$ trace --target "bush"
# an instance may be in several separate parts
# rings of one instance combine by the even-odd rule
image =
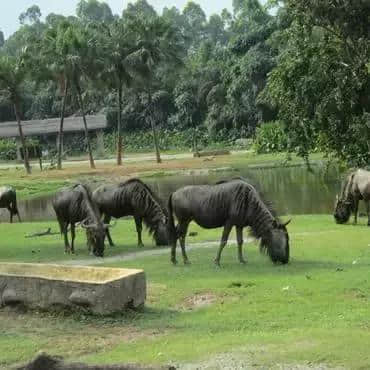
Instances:
[[[192,149],[193,143],[193,129],[181,130],[158,129],[158,134],[160,149],[163,150],[181,150],[188,151]],[[154,147],[152,131],[137,131],[139,132],[123,133],[123,141],[124,151],[133,152],[140,152],[153,151]],[[227,132],[220,132],[216,135],[210,136],[206,128],[198,127],[197,130],[197,141],[198,149],[223,147],[232,146],[233,142],[233,136],[228,137]],[[116,151],[116,133],[108,133],[104,135],[104,142],[106,151],[112,154]],[[94,141],[94,148],[96,147],[96,143]]]
[[[279,121],[274,121],[263,124],[257,128],[254,143],[254,149],[258,154],[265,153],[279,152],[286,151],[288,146],[287,136],[286,135],[283,128],[283,124]]]
[[[0,139],[0,159],[5,160],[12,160],[16,159],[16,149],[17,151],[16,143],[14,139]]]

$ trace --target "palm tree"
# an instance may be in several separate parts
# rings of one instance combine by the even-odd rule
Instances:
[[[148,106],[146,112],[146,117],[150,124],[152,129],[157,162],[161,162],[155,116],[156,116],[156,101],[153,97],[158,90],[158,72],[159,68],[166,63],[176,65],[181,65],[181,58],[182,46],[178,30],[170,23],[162,17],[156,16],[146,18],[131,18],[128,25],[131,31],[131,36],[135,46],[135,51],[129,56],[128,60],[135,69],[137,75],[140,80],[141,85],[147,96]]]
[[[95,30],[99,45],[97,49],[100,51],[100,56],[99,61],[102,65],[100,76],[100,80],[111,89],[115,90],[117,98],[117,165],[122,165],[122,150],[123,146],[122,127],[123,89],[130,87],[133,81],[132,70],[127,60],[135,50],[130,38],[129,32],[127,26],[122,19],[117,19],[109,25],[104,23],[100,24]]]
[[[49,73],[58,84],[63,92],[61,108],[61,116],[58,139],[58,168],[62,169],[63,133],[63,127],[66,101],[70,88],[73,87],[76,93],[78,102],[83,119],[85,135],[87,145],[90,164],[90,168],[95,168],[94,158],[92,152],[82,95],[81,80],[82,76],[86,76],[93,60],[90,53],[95,51],[94,47],[90,48],[89,42],[90,40],[87,36],[85,31],[78,25],[65,20],[48,30],[41,46],[41,53],[48,68]]]
[[[29,162],[25,138],[23,133],[21,121],[21,87],[27,75],[27,71],[21,57],[0,56],[0,94],[7,99],[13,104],[16,118],[18,125],[19,134],[23,151],[24,164],[27,174],[31,174],[31,168]]]
[[[64,116],[65,116],[66,102],[69,90],[70,84],[68,66],[66,62],[66,50],[68,50],[65,46],[65,31],[69,25],[63,22],[48,29],[40,46],[39,61],[42,69],[38,71],[38,75],[43,79],[51,79],[55,81],[62,93],[62,97],[59,130],[58,134],[57,157],[57,167],[60,171],[62,168],[63,144]]]

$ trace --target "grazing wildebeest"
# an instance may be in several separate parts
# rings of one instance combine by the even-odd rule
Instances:
[[[142,220],[147,227],[158,245],[168,245],[167,228],[167,210],[162,206],[161,202],[148,185],[138,179],[134,178],[117,185],[104,185],[96,189],[93,193],[93,201],[97,204],[102,215],[104,215],[104,223],[109,224],[112,217],[117,218],[128,216],[133,216],[135,221],[138,238],[138,246],[143,247],[142,236]],[[108,229],[107,235],[110,245],[114,245]]]
[[[289,260],[289,238],[286,227],[290,220],[284,224],[280,222],[271,208],[263,200],[254,187],[241,178],[221,182],[214,185],[187,186],[172,193],[169,199],[169,233],[171,241],[171,261],[176,265],[176,242],[179,237],[184,263],[189,263],[185,248],[185,239],[189,223],[193,220],[202,227],[209,229],[213,228],[224,227],[219,249],[214,262],[219,266],[222,251],[226,244],[232,227],[236,226],[239,262],[245,263],[242,252],[243,238],[243,227],[250,226],[253,234],[256,238],[261,240],[260,249],[268,254],[274,263],[279,262],[286,264]],[[173,215],[174,213],[178,221],[177,229],[175,228]]]
[[[13,215],[17,215],[18,217],[19,222],[21,222],[21,220],[17,206],[16,191],[13,187],[9,186],[2,186],[4,187],[0,187],[0,208],[6,208],[9,210],[10,214],[10,223],[14,222],[13,221]]]
[[[87,230],[87,236],[90,249],[90,242],[95,256],[103,257],[104,253],[104,245],[105,233],[108,225],[104,225],[101,219],[101,215],[98,208],[94,202],[93,203],[91,192],[87,186],[80,184],[78,184],[70,188],[63,189],[58,192],[53,200],[53,205],[60,227],[61,232],[64,236],[65,248],[66,253],[74,252],[75,228],[75,224],[80,222],[82,227]],[[67,234],[69,224],[71,227],[71,245],[70,247]]]
[[[358,169],[347,176],[342,188],[341,195],[336,197],[334,216],[336,222],[340,224],[348,222],[349,219],[352,212],[354,213],[354,223],[357,224],[357,218],[359,202],[361,200],[365,201],[368,219],[368,226],[370,226],[370,172],[362,169]]]

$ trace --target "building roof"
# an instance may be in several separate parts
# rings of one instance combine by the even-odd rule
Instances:
[[[33,136],[57,134],[59,131],[60,118],[54,118],[52,119],[36,120],[22,121],[22,128],[25,136]],[[80,132],[84,130],[83,120],[81,116],[73,116],[64,118],[64,133]],[[86,116],[88,131],[106,129],[107,124],[105,115],[88,115]],[[18,126],[16,120],[11,122],[0,122],[0,137],[18,137],[19,135]]]

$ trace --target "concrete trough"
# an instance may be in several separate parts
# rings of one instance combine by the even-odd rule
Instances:
[[[121,311],[128,307],[137,307],[145,303],[146,295],[146,282],[144,270],[75,266],[67,266],[44,264],[0,263],[0,306],[22,304],[29,308],[50,309],[59,307],[70,308],[83,308],[93,313],[106,315]]]

